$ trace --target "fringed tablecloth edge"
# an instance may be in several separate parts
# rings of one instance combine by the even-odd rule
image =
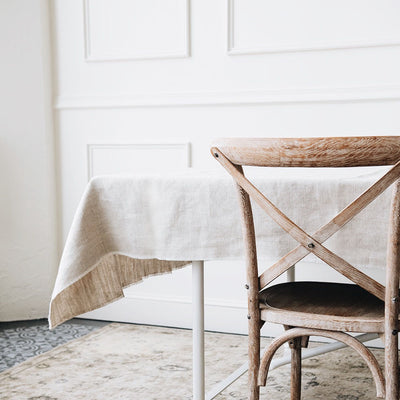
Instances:
[[[123,289],[139,282],[148,277],[168,273],[192,263],[192,261],[177,261],[153,259],[139,259],[123,254],[113,252],[105,255],[92,267],[78,279],[53,296],[50,303],[49,315],[48,319],[49,323],[49,328],[53,329],[64,322],[79,315],[96,309],[104,306],[124,297]]]

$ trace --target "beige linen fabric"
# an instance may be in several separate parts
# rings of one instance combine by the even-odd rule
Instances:
[[[235,186],[232,179],[224,172],[189,170],[181,173],[157,175],[152,174],[107,176],[96,177],[90,181],[77,210],[67,239],[51,301],[49,319],[51,328],[72,317],[102,306],[123,296],[122,289],[151,275],[169,272],[188,264],[193,260],[238,259],[243,257],[243,250],[239,211]],[[274,168],[250,169],[249,175],[264,194],[296,223],[311,234],[332,218],[388,170],[388,167],[368,168],[343,169],[284,169]],[[326,246],[357,267],[385,268],[387,226],[389,215],[390,189],[350,223],[326,242]],[[297,244],[255,205],[254,209],[259,257],[273,263]],[[318,261],[314,256],[308,256],[307,261]]]

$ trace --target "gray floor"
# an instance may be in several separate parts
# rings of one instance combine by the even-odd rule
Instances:
[[[48,327],[47,319],[38,319],[40,320],[9,322],[0,322],[0,372],[24,361],[29,358],[50,350],[71,340],[85,335],[108,324],[109,322],[79,319],[73,319],[65,323],[50,331]]]

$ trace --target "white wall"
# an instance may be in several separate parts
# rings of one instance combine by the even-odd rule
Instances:
[[[48,3],[44,0],[1,0],[0,5],[0,47],[1,51],[0,72],[0,320],[19,320],[46,317],[48,312],[48,304],[57,267],[57,251],[53,146],[53,136],[51,119],[49,29]]]
[[[170,168],[183,168],[191,163],[192,168],[221,168],[210,156],[208,148],[212,138],[223,136],[312,136],[400,134],[400,25],[398,19],[400,3],[393,0],[341,0],[329,1],[263,0],[55,0],[53,14],[57,73],[56,111],[62,209],[61,235],[65,239],[76,207],[91,171],[115,172],[111,159],[120,151],[131,153],[121,170],[141,171],[151,168],[139,144],[149,144],[157,157],[161,144],[172,143],[181,145],[180,164],[175,164],[177,148],[170,152]],[[103,310],[90,313],[91,317],[190,327],[190,269],[176,272],[172,277],[158,277],[127,290],[127,298]],[[207,263],[206,276],[207,329],[245,332],[247,323],[245,306],[244,275],[240,263]],[[226,274],[230,274],[229,286],[221,290],[217,285]],[[190,143],[191,156],[185,159],[186,143]],[[139,157],[144,161],[139,164],[128,161]],[[93,151],[100,144],[103,153]]]

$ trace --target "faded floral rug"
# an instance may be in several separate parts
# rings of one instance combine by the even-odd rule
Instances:
[[[35,357],[7,370],[0,374],[0,399],[5,400],[192,400],[191,366],[192,362],[192,342],[191,331],[179,329],[113,323],[96,331]],[[348,348],[303,361],[302,399],[359,400],[376,399],[374,386],[368,369],[359,356]],[[208,389],[246,361],[247,340],[245,336],[215,333],[206,333],[206,380]],[[289,365],[270,371],[266,388],[261,388],[261,399],[276,400],[289,399]],[[247,373],[216,398],[216,400],[246,400]],[[379,361],[383,363],[383,350],[375,350]],[[268,339],[263,339],[263,345],[268,344]]]

